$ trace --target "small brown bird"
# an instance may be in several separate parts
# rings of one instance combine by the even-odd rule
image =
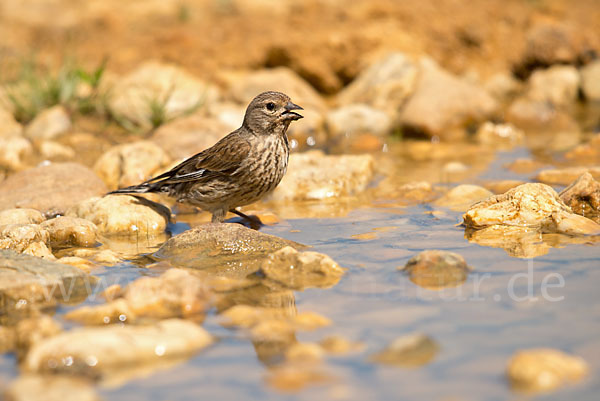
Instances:
[[[270,192],[277,186],[286,172],[289,154],[289,146],[286,132],[291,122],[304,117],[294,111],[303,108],[291,102],[289,97],[283,93],[270,91],[262,93],[255,97],[247,107],[242,126],[220,140],[213,146],[187,159],[169,171],[137,185],[110,192],[110,194],[155,193],[163,193],[176,198],[178,202],[186,202],[212,213],[212,222],[223,222],[225,215],[229,211],[252,221],[250,217],[236,210],[236,207],[250,204],[257,201]]]

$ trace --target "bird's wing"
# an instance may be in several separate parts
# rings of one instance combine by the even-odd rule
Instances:
[[[250,150],[250,143],[235,131],[217,142],[214,146],[187,159],[169,171],[164,173],[149,180],[145,184],[155,185],[159,186],[208,179],[221,175],[228,175],[232,174],[240,167]]]

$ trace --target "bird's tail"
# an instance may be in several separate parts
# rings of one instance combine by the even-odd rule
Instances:
[[[147,183],[143,183],[141,184],[127,187],[115,190],[115,191],[108,192],[107,195],[112,194],[127,194],[144,193],[155,192],[155,189],[152,184]]]

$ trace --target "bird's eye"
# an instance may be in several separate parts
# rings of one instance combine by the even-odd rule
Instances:
[[[266,104],[266,108],[270,111],[273,111],[275,107],[275,104],[272,102],[270,102]]]

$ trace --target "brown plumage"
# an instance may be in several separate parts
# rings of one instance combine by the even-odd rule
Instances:
[[[255,97],[247,108],[242,126],[225,137],[209,148],[187,159],[169,171],[137,185],[110,192],[110,194],[141,193],[155,192],[164,193],[175,198],[180,202],[186,202],[212,213],[212,222],[222,222],[228,210],[248,219],[248,216],[234,209],[257,201],[273,190],[279,183],[286,172],[289,153],[289,147],[286,132],[290,123],[303,117],[292,110],[303,109],[292,102],[288,96],[279,92],[264,92]]]

